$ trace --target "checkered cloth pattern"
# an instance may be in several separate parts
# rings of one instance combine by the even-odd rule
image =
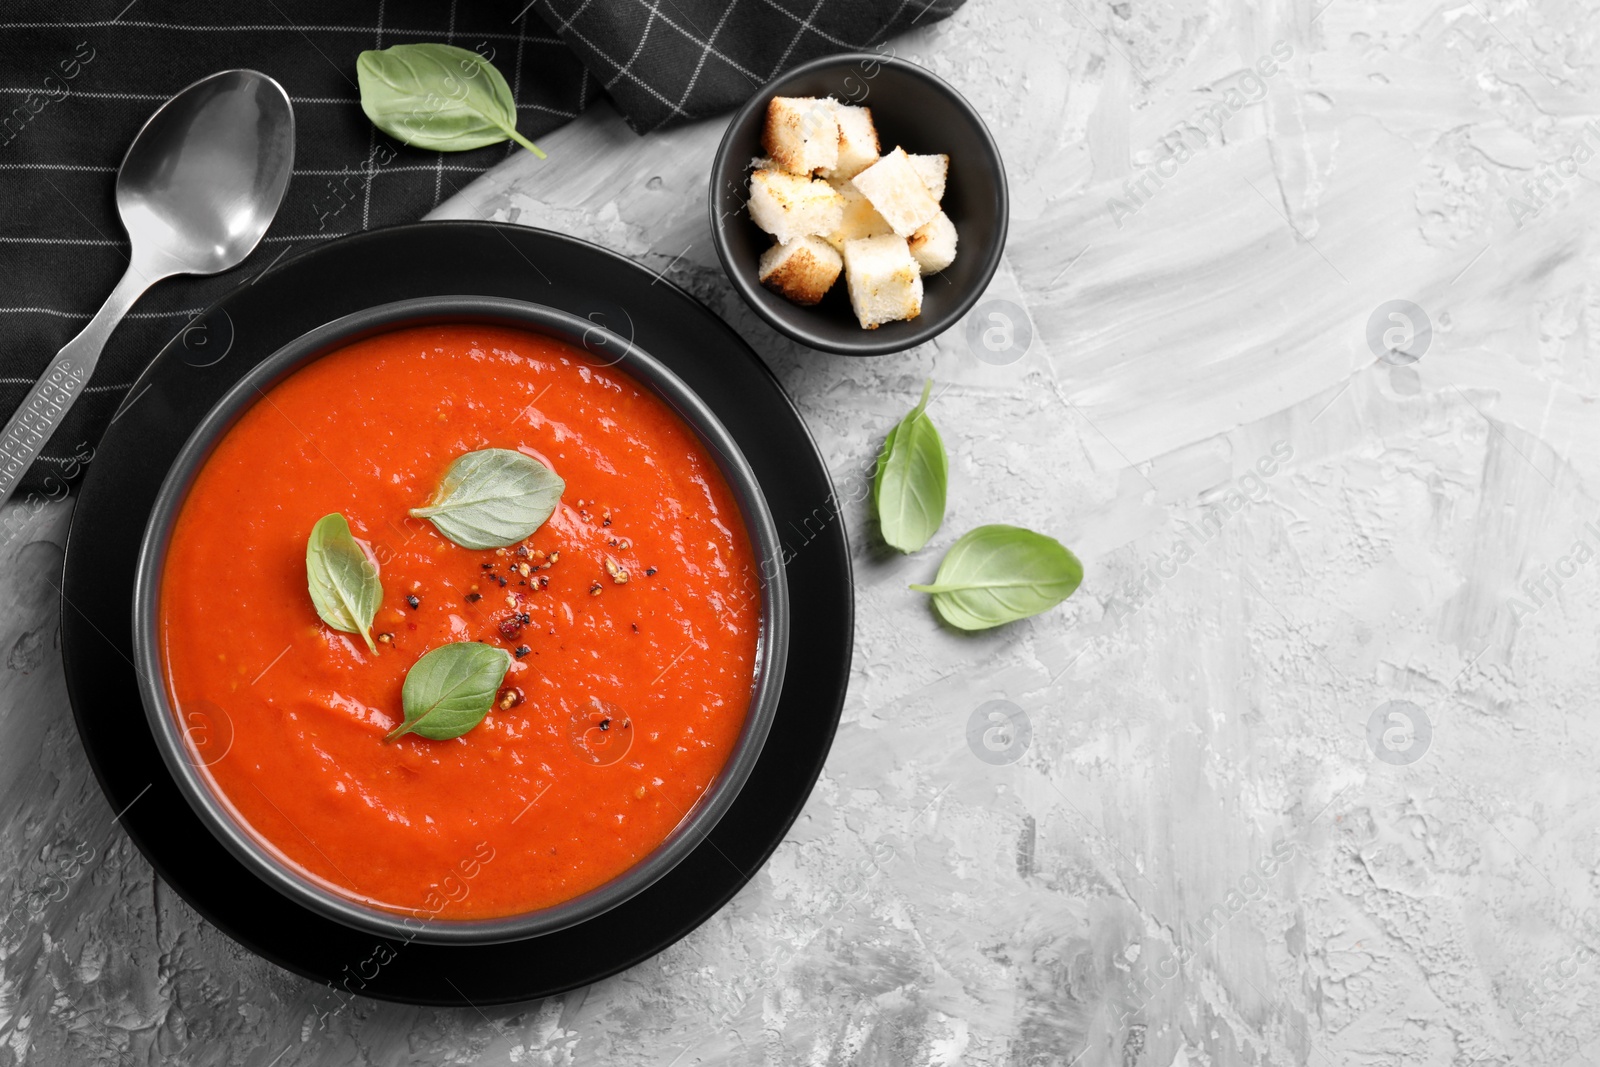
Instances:
[[[281,0],[243,0],[222,6],[187,0],[7,0],[0,8],[0,418],[9,417],[56,352],[85,325],[125,269],[130,248],[114,207],[115,172],[124,151],[151,112],[184,86],[218,70],[248,66],[283,83],[296,110],[297,140],[294,175],[272,228],[244,266],[217,277],[167,279],[148,291],[110,338],[93,379],[20,486],[19,493],[58,495],[82,470],[128,387],[152,357],[206,305],[286,254],[372,227],[414,220],[517,148],[509,144],[450,154],[410,149],[373,129],[359,107],[354,65],[359,51],[433,40],[476,50],[502,70],[516,98],[521,133],[534,139],[571,119],[605,93],[639,133],[721,112],[743,101],[780,70],[818,55],[876,46],[897,33],[942,19],[963,0]]]
[[[534,7],[599,80],[635,131],[642,133],[719,113],[741,103],[783,69],[825,54],[871,50],[898,33],[938,21],[958,8],[964,0],[633,0],[607,3],[599,0],[534,0]]]

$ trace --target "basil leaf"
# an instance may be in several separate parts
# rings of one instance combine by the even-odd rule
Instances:
[[[932,594],[934,608],[947,623],[962,630],[981,630],[1036,615],[1063,601],[1078,588],[1083,576],[1081,562],[1055,539],[1026,529],[1007,525],[985,525],[963,534],[945,555],[932,585],[910,585],[911,589]]]
[[[378,128],[405,143],[421,148],[443,151],[462,151],[513,140],[543,159],[546,154],[516,131],[517,115],[513,94],[499,70],[477,53],[450,45],[420,42],[361,52],[356,63],[362,110]]]
[[[371,633],[372,623],[383,594],[378,568],[352,536],[346,519],[339,512],[324,516],[314,525],[306,545],[306,568],[309,593],[320,618],[334,630],[362,635],[370,650],[377,652]]]
[[[405,721],[386,737],[386,742],[411,732],[431,740],[448,740],[461,736],[480,723],[492,706],[512,659],[505,649],[478,642],[461,642],[441,646],[423,655],[408,671],[401,691]]]
[[[921,549],[938,529],[943,519],[946,505],[947,457],[940,435],[926,412],[932,383],[930,379],[925,384],[920,401],[889,434],[879,455],[874,485],[874,498],[883,539],[892,547],[907,554]]]
[[[476,549],[505,547],[527,538],[550,518],[565,488],[564,481],[537,460],[512,449],[484,449],[462,455],[451,464],[428,506],[409,510],[412,516],[431,520],[442,535],[463,548]]]

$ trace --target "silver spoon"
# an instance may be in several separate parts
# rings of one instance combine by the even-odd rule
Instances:
[[[294,153],[295,118],[288,96],[274,79],[251,70],[229,70],[192,83],[157,110],[141,129],[123,159],[116,182],[117,207],[131,242],[129,267],[102,307],[85,328],[64,346],[0,434],[0,504],[4,503],[90,379],[107,338],[138,297],[156,281],[178,274],[214,275],[240,264],[257,245],[274,217],[290,179]]]

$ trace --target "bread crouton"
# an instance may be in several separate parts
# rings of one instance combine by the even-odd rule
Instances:
[[[759,279],[763,285],[798,304],[811,305],[818,303],[835,282],[844,267],[841,254],[818,236],[804,236],[783,244],[775,245],[761,256],[758,269]]]
[[[952,222],[944,212],[940,210],[933,219],[915,232],[908,240],[909,249],[923,274],[935,273],[948,267],[955,259],[957,247],[957,232]]]
[[[889,225],[849,179],[829,182],[844,197],[844,209],[839,227],[825,236],[826,241],[841,252],[846,241],[858,238],[888,234],[893,232]]]
[[[769,102],[761,143],[764,152],[785,170],[793,174],[808,175],[820,169],[831,169],[838,163],[839,131],[832,100],[807,97],[773,97]]]
[[[848,179],[876,162],[880,153],[880,144],[869,108],[848,105],[830,101],[833,105],[839,132],[837,163],[830,169],[822,172],[822,176],[832,179]]]
[[[923,296],[923,282],[905,238],[892,234],[855,239],[846,242],[843,255],[850,301],[861,327],[875,330],[881,323],[914,318],[920,314]]]
[[[902,148],[897,148],[855,176],[852,180],[897,235],[907,237],[931,220],[939,210],[938,202],[932,197]]]
[[[908,154],[908,159],[935,202],[941,202],[945,191],[949,161],[948,154]]]
[[[826,182],[776,171],[758,170],[751,177],[749,208],[752,220],[782,244],[807,235],[832,233],[841,224],[845,203],[844,197]]]

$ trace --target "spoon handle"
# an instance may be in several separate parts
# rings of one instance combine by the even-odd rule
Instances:
[[[138,297],[155,281],[131,264],[115,288],[89,324],[62,348],[0,433],[0,505],[9,500],[22,477],[78,397],[92,375],[107,338]]]

